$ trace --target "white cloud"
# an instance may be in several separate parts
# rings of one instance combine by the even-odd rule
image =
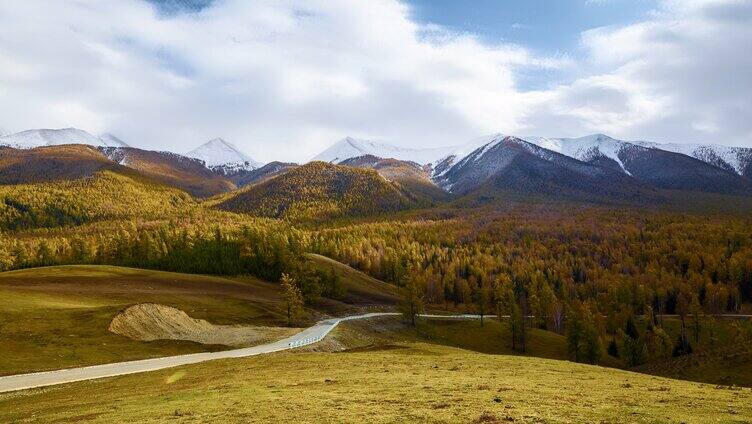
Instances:
[[[299,2],[224,0],[199,12],[161,16],[146,2],[131,0],[88,2],[73,1],[47,2],[33,1],[0,3],[0,63],[14,63],[16,71],[0,70],[0,123],[15,129],[56,126],[78,126],[93,132],[110,131],[138,146],[186,151],[210,137],[224,136],[261,160],[304,160],[345,135],[379,138],[404,145],[427,146],[456,143],[480,133],[516,128],[524,106],[517,99],[514,77],[516,67],[544,68],[561,66],[563,61],[535,57],[521,47],[507,44],[487,45],[466,34],[456,34],[436,26],[422,26],[410,20],[407,6],[392,0],[369,1],[325,0]]]
[[[592,73],[539,96],[544,100],[536,105],[531,105],[525,122],[530,130],[573,135],[596,131],[609,132],[619,137],[681,142],[706,141],[735,145],[752,145],[749,135],[752,131],[752,60],[748,50],[752,43],[752,2],[744,0],[685,0],[665,2],[648,21],[622,27],[606,27],[585,32],[582,37],[582,44],[588,55],[587,69]]]
[[[75,126],[94,132],[111,132],[140,147],[187,151],[210,138],[222,136],[260,160],[305,160],[345,135],[380,139],[412,147],[457,144],[481,134],[498,131],[564,135],[601,131],[629,137],[680,140],[709,135],[725,141],[748,145],[752,132],[750,55],[743,50],[752,44],[748,1],[668,2],[649,21],[624,27],[595,29],[584,34],[582,43],[589,61],[576,67],[570,59],[538,57],[520,45],[485,43],[470,35],[454,33],[436,25],[421,25],[411,20],[408,7],[395,0],[312,0],[304,2],[268,0],[221,0],[197,13],[161,14],[141,0],[0,2],[0,126],[10,129]],[[522,92],[515,83],[519,71],[564,67],[575,70],[579,76],[572,82],[550,90]]]

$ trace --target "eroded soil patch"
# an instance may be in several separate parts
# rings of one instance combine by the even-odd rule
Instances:
[[[108,328],[113,333],[141,341],[166,340],[185,340],[210,345],[224,345],[236,347],[245,346],[251,346],[273,341],[290,336],[301,330],[297,328],[253,326],[225,325],[215,325],[205,320],[192,318],[180,309],[153,303],[142,303],[130,307],[116,315],[112,320]]]

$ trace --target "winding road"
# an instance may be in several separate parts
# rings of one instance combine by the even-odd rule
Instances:
[[[343,321],[355,320],[386,316],[395,316],[401,314],[392,312],[377,312],[329,319],[321,321],[310,327],[290,337],[270,343],[251,347],[217,352],[207,352],[114,363],[75,368],[6,376],[0,378],[0,393],[55,385],[86,380],[153,371],[179,366],[213,360],[222,359],[247,357],[276,352],[309,345],[321,340]],[[468,314],[452,315],[423,314],[419,317],[431,319],[480,319],[479,315]],[[751,319],[752,315],[741,314],[728,316],[739,319]],[[496,315],[484,315],[485,318],[494,318]]]
[[[251,347],[217,352],[208,352],[138,360],[42,372],[15,375],[0,377],[0,393],[94,379],[159,370],[179,366],[220,359],[249,357],[264,354],[295,348],[312,344],[321,340],[343,321],[371,318],[375,317],[400,315],[397,313],[383,312],[349,316],[324,320],[290,337],[270,343]]]

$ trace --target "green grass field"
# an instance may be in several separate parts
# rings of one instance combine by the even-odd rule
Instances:
[[[35,268],[0,273],[0,343],[5,352],[0,358],[0,375],[64,368],[227,348],[223,346],[208,346],[186,341],[159,340],[150,342],[137,341],[108,332],[108,324],[117,313],[134,304],[152,302],[181,309],[193,318],[204,319],[214,324],[266,326],[286,326],[286,320],[278,285],[250,277],[224,278],[109,266],[88,266],[84,265]],[[311,305],[299,326],[307,326],[324,317],[357,313],[361,307],[381,309],[395,303],[394,288],[328,258],[317,256],[308,261],[311,265],[334,270],[348,288],[348,295],[341,301],[322,298]]]
[[[342,281],[347,290],[344,301],[351,304],[356,304],[365,306],[374,305],[396,305],[399,298],[398,288],[393,285],[371,277],[364,273],[344,264],[321,255],[313,254],[307,254],[308,263],[314,268],[325,271],[333,270],[337,277]]]
[[[153,372],[0,395],[0,422],[257,422],[484,423],[507,422],[716,422],[739,423],[752,421],[752,389],[724,388],[563,361],[526,357],[484,354],[423,343],[402,343],[375,349],[337,353],[283,353],[244,359],[218,361]]]
[[[250,278],[239,281],[213,277],[104,266],[61,266],[0,273],[0,344],[3,348],[0,364],[0,374],[10,374],[201,351],[224,348],[182,341],[166,341],[140,342],[111,333],[107,330],[110,320],[120,311],[136,303],[153,302],[181,309],[192,317],[203,319],[216,324],[284,325],[285,319],[279,305],[281,301],[275,285]]]

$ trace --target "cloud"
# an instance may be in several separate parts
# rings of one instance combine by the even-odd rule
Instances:
[[[713,142],[735,145],[752,145],[752,57],[747,53],[752,41],[752,2],[725,0],[693,1],[667,1],[646,21],[626,26],[598,28],[582,34],[582,45],[589,61],[582,67],[593,72],[547,92],[538,94],[540,101],[537,105],[530,105],[525,122],[530,131],[563,131],[569,135],[598,131],[629,138],[684,142]]]
[[[621,27],[598,28],[582,34],[585,63],[574,64],[567,54],[541,58],[523,46],[507,43],[488,44],[473,36],[415,22],[407,5],[395,0],[312,0],[304,2],[269,0],[200,0],[196,3],[172,0],[159,7],[141,0],[55,1],[30,0],[21,2],[0,2],[0,124],[9,130],[75,126],[94,132],[112,132],[135,146],[184,152],[211,138],[222,136],[260,160],[306,160],[346,135],[384,140],[408,147],[426,147],[461,143],[478,135],[491,132],[578,135],[590,132],[610,132],[617,136],[682,141],[709,137],[716,141],[749,144],[752,135],[750,57],[744,50],[752,43],[749,1],[668,1],[645,22]],[[522,91],[516,83],[521,74],[562,67],[573,80],[546,90]]]
[[[210,138],[221,135],[262,160],[304,160],[345,135],[382,139],[404,145],[429,146],[457,143],[476,134],[516,127],[523,105],[514,101],[518,94],[514,80],[516,67],[547,68],[562,66],[563,61],[536,57],[521,47],[509,44],[485,45],[472,36],[412,22],[408,6],[394,0],[359,1],[333,0],[298,2],[227,0],[201,3],[199,7],[179,11],[180,2],[170,1],[167,7],[131,0],[88,2],[30,2],[4,2],[0,7],[0,63],[16,63],[9,69],[0,65],[0,123],[17,128],[77,126],[93,132],[113,132],[137,146],[185,151]]]

